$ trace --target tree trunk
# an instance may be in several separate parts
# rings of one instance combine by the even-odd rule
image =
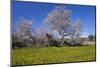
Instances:
[[[60,46],[63,46],[64,42],[64,35],[62,35],[61,42]]]

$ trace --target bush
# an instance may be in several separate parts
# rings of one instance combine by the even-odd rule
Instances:
[[[26,46],[26,44],[17,37],[13,35],[12,38],[12,49],[17,48],[27,47]]]
[[[82,46],[82,41],[81,40],[79,41],[74,40],[67,43],[69,44],[67,45],[72,46]]]
[[[60,43],[60,42],[53,39],[48,43],[49,45],[50,46],[54,46],[58,47]]]
[[[12,45],[13,50],[15,48],[19,48],[26,47],[26,45],[22,42],[13,42]]]

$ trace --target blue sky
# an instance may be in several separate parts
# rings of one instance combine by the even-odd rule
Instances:
[[[38,28],[39,27],[43,27],[43,23],[48,13],[55,8],[55,6],[63,5],[66,6],[66,9],[71,11],[71,16],[73,23],[76,22],[77,18],[79,18],[82,22],[83,26],[82,33],[84,35],[95,34],[95,22],[96,24],[95,19],[96,19],[95,17],[96,7],[94,6],[86,6],[86,5],[84,6],[80,5],[66,4],[67,5],[63,4],[54,4],[46,3],[42,3],[34,2],[36,3],[32,2],[27,2],[13,1],[12,6],[12,22],[13,30],[15,30],[15,25],[17,24],[16,21],[21,17],[28,19],[30,19],[30,21],[33,17],[34,21],[34,29]]]

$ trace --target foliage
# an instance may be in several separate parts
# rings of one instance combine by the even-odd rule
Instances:
[[[31,47],[31,43],[35,40],[33,40],[33,28],[32,30],[33,21],[31,20],[20,18],[17,22],[16,27],[16,31],[12,33],[12,46],[13,44],[12,48],[18,47],[16,48],[23,47]]]
[[[90,41],[93,41],[95,38],[95,36],[93,35],[89,35],[88,37]]]

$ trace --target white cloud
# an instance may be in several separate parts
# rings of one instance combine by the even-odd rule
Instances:
[[[81,38],[82,37],[88,37],[89,34],[86,32],[82,32]]]

